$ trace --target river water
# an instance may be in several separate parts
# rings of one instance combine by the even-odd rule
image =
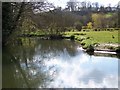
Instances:
[[[78,48],[81,46],[77,43],[73,41],[65,40],[41,40],[38,38],[23,38],[14,42],[14,44],[10,45],[7,47],[3,48],[3,53],[2,72],[2,76],[3,76],[2,80],[3,88],[118,88],[118,63],[119,59],[115,56],[95,54],[96,55],[89,55]]]

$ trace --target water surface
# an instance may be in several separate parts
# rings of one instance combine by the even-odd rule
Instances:
[[[9,87],[10,88],[18,88],[22,87],[33,88],[118,88],[118,60],[120,60],[116,57],[93,55],[89,55],[79,49],[80,45],[79,44],[72,41],[64,40],[41,40],[34,38],[24,38],[16,42],[12,45],[7,46],[9,47],[3,48],[3,87],[5,88]]]

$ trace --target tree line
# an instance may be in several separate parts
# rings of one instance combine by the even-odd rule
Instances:
[[[93,2],[93,3],[89,1],[78,2],[78,1],[73,0],[69,0],[67,3],[65,10],[68,11],[86,11],[90,12],[88,11],[97,12],[110,12],[118,10],[120,7],[120,2],[119,0],[118,4],[114,5],[116,6],[111,6],[111,4],[106,5],[108,6],[101,5],[97,2]]]
[[[87,11],[89,12],[84,12],[83,10],[79,11],[75,11],[73,7],[75,7],[74,4],[75,3],[67,3],[69,8],[71,8],[71,11],[67,10],[68,9],[63,9],[60,7],[56,7],[51,3],[44,1],[42,2],[6,2],[2,3],[2,33],[3,39],[2,41],[4,46],[6,44],[17,36],[21,34],[28,33],[35,33],[40,32],[40,33],[44,32],[44,34],[57,35],[61,34],[63,32],[72,30],[76,30],[80,31],[82,28],[86,28],[90,29],[95,28],[112,28],[119,27],[118,18],[118,11],[119,9],[116,9],[115,12],[104,12],[100,11],[96,13],[97,12],[90,12],[90,10]],[[83,4],[83,5],[83,7],[88,9],[89,7],[84,6],[87,4]],[[117,7],[117,8],[119,7],[119,3]],[[96,7],[97,9],[97,4]]]

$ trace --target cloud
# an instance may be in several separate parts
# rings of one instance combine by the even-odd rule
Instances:
[[[59,87],[64,88],[101,88],[105,87],[110,88],[118,88],[118,82],[117,84],[118,77],[117,75],[111,72],[112,73],[104,72],[106,70],[100,70],[97,68],[86,68],[82,67],[87,63],[90,63],[89,57],[86,57],[86,55],[79,55],[75,57],[74,57],[70,60],[66,61],[62,60],[59,60],[62,58],[56,58],[46,62],[46,66],[55,66],[53,70],[55,71],[56,68],[57,73],[54,73],[57,75],[54,75],[54,80],[50,83],[48,87],[61,88]],[[94,63],[95,64],[98,62]],[[100,63],[99,61],[98,63]],[[52,70],[51,72],[53,72]]]

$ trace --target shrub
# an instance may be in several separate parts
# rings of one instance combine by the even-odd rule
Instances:
[[[82,42],[81,43],[82,47],[83,46],[86,44],[85,40],[83,40],[81,39]]]
[[[94,42],[93,45],[97,47],[99,44],[100,43]]]
[[[109,46],[106,48],[110,49],[114,49],[114,47],[113,46]]]
[[[83,31],[86,31],[84,28]]]
[[[81,48],[86,49],[87,49],[87,46],[85,45]]]
[[[75,38],[74,34],[73,36],[72,34],[70,37],[70,40],[74,40]]]
[[[83,42],[80,44],[84,46],[85,44],[85,42]]]
[[[116,49],[116,53],[119,53],[120,55],[120,47],[117,47]]]
[[[78,35],[86,35],[86,33],[81,33]]]
[[[85,38],[88,39],[90,39],[90,37]]]
[[[94,29],[94,31],[97,31],[97,29]]]
[[[80,35],[80,33],[74,33],[74,35]]]
[[[94,46],[93,45],[89,45],[87,48],[86,52],[94,52]]]
[[[120,30],[119,28],[115,28],[115,30]]]

